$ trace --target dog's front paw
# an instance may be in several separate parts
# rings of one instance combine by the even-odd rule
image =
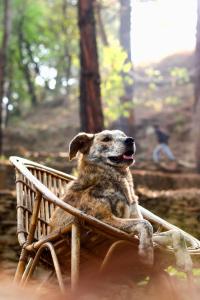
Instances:
[[[152,266],[154,262],[154,251],[152,245],[147,246],[146,244],[145,247],[143,245],[139,245],[139,253],[141,262],[147,265]]]
[[[139,254],[143,263],[149,265],[153,265],[154,256],[153,247],[152,237],[153,233],[153,228],[151,224],[146,220],[141,220],[137,225],[138,234],[139,240]]]
[[[182,251],[177,253],[176,254],[176,265],[179,270],[186,272],[191,272],[192,268],[193,265],[192,260],[188,252],[184,252]]]
[[[179,270],[186,272],[191,272],[193,263],[189,253],[187,249],[187,247],[184,236],[183,235],[180,231],[175,230],[173,231],[172,232],[172,238],[173,246],[175,254],[176,260],[176,265]]]

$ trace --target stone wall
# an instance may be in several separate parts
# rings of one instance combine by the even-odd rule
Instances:
[[[195,188],[191,189],[172,190],[164,191],[152,191],[145,188],[141,188],[136,192],[138,192],[140,203],[143,206],[164,219],[190,233],[196,237],[196,238],[200,239],[200,226],[199,228],[200,220],[200,190]]]
[[[15,269],[19,253],[19,246],[17,238],[16,229],[16,201],[14,193],[1,193],[0,202],[0,263],[3,264],[2,268],[7,270],[6,271],[13,274]]]

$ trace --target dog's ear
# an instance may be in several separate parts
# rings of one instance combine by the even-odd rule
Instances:
[[[69,148],[69,158],[70,160],[74,158],[76,155],[78,151],[79,151],[84,154],[85,153],[88,151],[92,143],[94,136],[94,134],[90,134],[86,133],[82,132],[84,133],[80,133],[74,137],[70,143]]]

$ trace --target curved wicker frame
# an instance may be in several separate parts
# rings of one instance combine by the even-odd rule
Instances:
[[[15,280],[25,283],[27,282],[34,270],[44,249],[48,248],[50,252],[57,277],[61,290],[64,291],[64,287],[59,264],[54,249],[53,243],[61,238],[66,234],[71,232],[71,284],[73,289],[76,285],[79,277],[80,249],[80,227],[83,226],[91,229],[95,232],[100,233],[104,236],[113,240],[114,242],[108,250],[102,265],[103,269],[110,256],[121,240],[135,244],[137,243],[137,238],[109,225],[104,223],[97,219],[86,214],[64,202],[60,199],[64,193],[66,184],[75,177],[56,170],[22,158],[13,156],[9,158],[16,170],[17,213],[17,231],[19,243],[22,249],[15,277]],[[150,221],[157,228],[157,232],[173,229],[180,230],[189,244],[189,252],[192,254],[200,254],[200,241],[184,231],[166,221],[140,206],[144,218]],[[49,234],[49,221],[56,205],[74,216],[74,221],[66,227],[55,232]],[[168,248],[169,252],[172,249]]]

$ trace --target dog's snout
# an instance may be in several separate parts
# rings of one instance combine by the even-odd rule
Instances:
[[[134,143],[134,139],[132,137],[128,137],[127,139],[126,137],[125,144],[127,146],[132,146]]]

